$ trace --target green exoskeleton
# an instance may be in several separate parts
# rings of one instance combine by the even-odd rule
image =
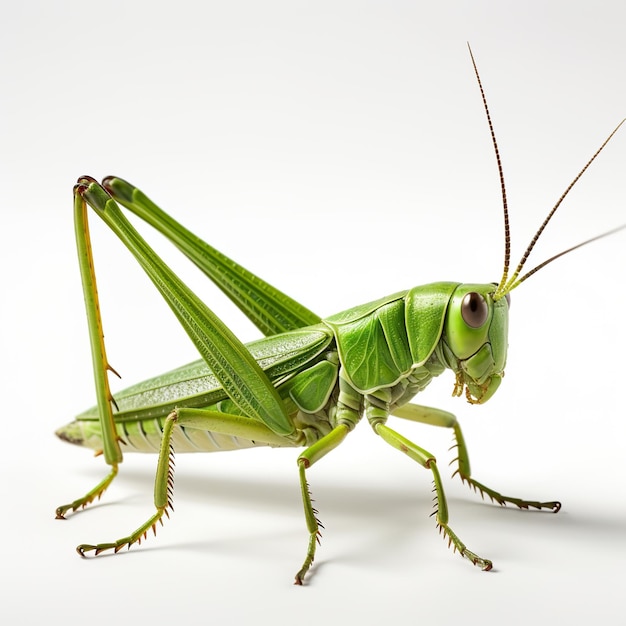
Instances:
[[[414,287],[323,319],[194,236],[130,184],[117,177],[106,177],[101,185],[89,177],[81,177],[74,189],[76,237],[91,341],[96,389],[96,405],[56,432],[61,439],[101,452],[110,468],[108,475],[85,495],[56,509],[58,519],[98,499],[116,476],[122,457],[120,441],[126,450],[158,453],[154,499],[156,512],[128,536],[112,542],[77,546],[80,555],[124,548],[142,540],[171,509],[173,486],[173,452],[233,450],[255,446],[304,447],[297,461],[309,543],[295,582],[301,584],[314,559],[320,528],[307,483],[307,469],[340,444],[364,416],[377,435],[432,473],[436,499],[435,523],[456,551],[486,571],[493,563],[469,550],[449,525],[448,507],[435,457],[387,425],[390,416],[452,429],[458,448],[458,474],[462,480],[500,504],[558,511],[561,503],[533,501],[505,496],[473,479],[468,454],[457,418],[448,412],[411,403],[411,399],[448,368],[455,374],[454,396],[464,395],[470,403],[485,403],[499,388],[506,364],[510,292],[540,268],[591,239],[554,256],[522,275],[522,270],[533,247],[567,193],[616,132],[616,128],[570,184],[530,242],[516,269],[509,276],[510,238],[506,196],[498,149],[478,71],[472,57],[497,159],[502,189],[505,236],[504,270],[498,283],[466,284],[443,282]],[[203,359],[111,395],[107,376],[111,368],[106,356],[87,220],[88,205],[110,227],[134,255],[186,330]],[[266,337],[244,346],[215,314],[164,263],[127,220],[118,205],[123,205],[165,235],[235,302]]]

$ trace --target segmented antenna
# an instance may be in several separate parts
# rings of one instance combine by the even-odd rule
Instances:
[[[595,241],[613,234],[626,228],[626,223],[620,226],[588,239],[565,250],[547,259],[529,271],[520,278],[515,281],[515,274],[512,278],[510,284],[506,289],[499,297],[509,292],[535,273],[556,259],[583,246]]]
[[[511,243],[509,219],[508,207],[505,183],[502,164],[495,134],[487,102],[485,94],[477,67],[469,42],[467,42],[468,48],[481,95],[482,100],[488,123],[496,158],[501,188],[501,192],[503,209],[505,242],[504,264],[502,277],[496,291],[496,293],[503,289],[507,281],[510,261],[510,255]]]
[[[536,243],[549,222],[565,198],[573,187],[626,120],[624,118],[615,128],[564,191],[535,234],[523,255],[513,275],[505,286],[501,295],[509,292],[537,271],[558,258],[582,246],[614,233],[626,227],[626,224],[601,234],[593,237],[555,255],[544,261],[525,274],[519,279],[517,279],[524,265]]]
[[[558,258],[587,244],[615,233],[625,228],[625,224],[581,242],[547,259],[526,273],[520,279],[518,277],[539,238],[565,198],[591,164],[602,151],[626,120],[626,117],[615,128],[568,186],[548,214],[530,242],[512,276],[508,277],[510,257],[511,240],[507,199],[502,164],[493,126],[484,91],[475,60],[469,42],[468,47],[482,99],[489,127],[497,163],[501,187],[505,236],[505,248],[503,274],[493,296],[494,301],[500,299],[542,268]]]

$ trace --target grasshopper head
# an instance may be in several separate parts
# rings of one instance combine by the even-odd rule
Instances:
[[[444,337],[444,343],[452,354],[457,378],[453,395],[460,396],[464,389],[468,401],[472,403],[484,403],[494,394],[502,379],[506,362],[508,342],[508,321],[509,297],[494,300],[495,284],[464,284],[458,286],[451,298],[446,314]]]
[[[609,135],[568,186],[547,215],[528,245],[513,273],[509,275],[511,247],[511,238],[506,190],[501,159],[485,95],[474,58],[470,48],[470,54],[489,127],[499,174],[504,222],[504,265],[501,279],[497,285],[461,285],[456,289],[447,313],[445,341],[453,356],[450,361],[456,372],[457,378],[454,395],[460,395],[465,387],[467,399],[472,403],[484,403],[491,397],[500,384],[506,359],[508,327],[508,311],[510,303],[510,292],[535,273],[562,256],[576,249],[626,228],[625,224],[584,241],[550,257],[530,270],[522,273],[525,264],[541,235],[569,192],[605,147],[626,120],[622,120]]]

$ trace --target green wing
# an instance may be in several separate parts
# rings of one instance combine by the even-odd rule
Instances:
[[[165,416],[176,407],[202,407],[217,403],[228,397],[216,378],[202,359],[183,366],[164,374],[147,380],[114,394],[118,410],[114,415],[116,422]],[[322,324],[250,342],[246,346],[254,358],[273,382],[281,380],[299,370],[326,349],[333,339],[332,333]],[[93,407],[78,416],[76,420],[98,420],[97,408]]]

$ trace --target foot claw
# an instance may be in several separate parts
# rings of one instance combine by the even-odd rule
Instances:
[[[96,546],[87,544],[82,544],[78,546],[77,545],[76,549],[77,553],[82,557],[87,558],[85,553],[96,549]]]

